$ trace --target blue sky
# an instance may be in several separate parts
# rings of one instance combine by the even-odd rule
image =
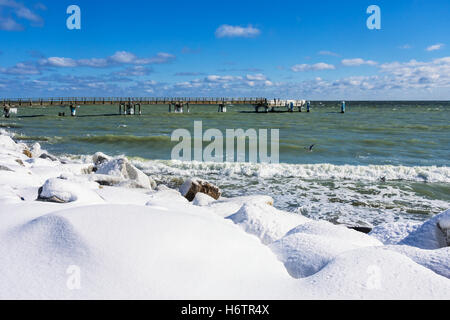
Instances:
[[[0,97],[95,96],[245,96],[274,98],[335,99],[450,99],[450,0],[426,1],[422,0],[368,1],[263,1],[172,1],[40,0],[36,1],[0,0]],[[81,8],[81,30],[70,30],[66,27],[67,7],[74,4]],[[378,5],[381,10],[381,30],[369,30],[365,22],[370,15],[365,12],[369,5]]]

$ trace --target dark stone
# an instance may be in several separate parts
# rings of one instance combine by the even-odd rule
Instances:
[[[54,196],[47,198],[41,196],[41,195],[43,188],[44,187],[40,187],[38,190],[38,198],[35,200],[45,202],[61,203],[65,203],[67,202],[63,200],[55,196]]]
[[[347,226],[347,228],[360,232],[367,234],[371,232],[372,230],[373,229],[369,227],[357,226]]]

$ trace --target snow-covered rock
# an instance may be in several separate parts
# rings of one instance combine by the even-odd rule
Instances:
[[[433,217],[425,222],[403,239],[399,244],[409,245],[424,249],[437,249],[448,246],[447,239],[447,235],[440,226],[440,222],[447,222],[450,216],[450,209],[449,209]]]
[[[98,152],[94,154],[92,158],[93,163],[97,166],[101,165],[101,164],[112,160],[113,159],[109,156],[101,152]]]
[[[382,246],[381,242],[367,235],[347,228],[343,226],[334,225],[328,222],[322,221],[311,221],[295,228],[288,232],[284,237],[270,245],[271,248],[278,257],[284,264],[290,275],[296,278],[301,278],[311,276],[319,271],[341,253],[363,247],[372,246]]]
[[[248,233],[255,235],[265,244],[269,244],[282,237],[290,230],[296,226],[309,222],[311,220],[298,214],[294,214],[281,211],[267,204],[255,203],[250,202],[242,206],[239,211],[227,218],[242,227]]]
[[[96,173],[105,175],[116,176],[121,178],[124,180],[119,185],[126,187],[131,187],[151,189],[156,187],[156,184],[153,179],[149,177],[144,173],[131,164],[126,158],[116,158],[106,162],[102,162],[98,165]]]
[[[38,200],[52,202],[64,203],[78,201],[83,202],[100,203],[104,201],[91,189],[92,185],[81,184],[73,182],[63,179],[55,178],[51,178],[46,181],[43,186],[39,189]],[[98,183],[96,186],[98,187]]]
[[[187,179],[182,185],[179,190],[184,197],[190,201],[194,200],[196,194],[200,192],[208,195],[212,197],[217,200],[221,194],[220,189],[216,186],[204,180],[200,179]]]

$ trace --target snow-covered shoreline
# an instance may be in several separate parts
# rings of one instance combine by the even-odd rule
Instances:
[[[132,299],[443,299],[450,299],[450,249],[447,238],[450,210],[433,217],[425,223],[395,223],[378,226],[368,235],[323,221],[314,221],[299,215],[278,210],[271,205],[273,201],[268,195],[215,199],[198,192],[191,203],[178,191],[159,185],[122,158],[111,158],[99,153],[84,162],[59,159],[40,149],[39,145],[29,146],[16,142],[4,132],[0,136],[0,299]]]

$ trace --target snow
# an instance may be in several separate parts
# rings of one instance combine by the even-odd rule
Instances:
[[[300,215],[281,211],[273,207],[273,199],[266,195],[214,199],[199,192],[191,204],[177,191],[161,185],[156,188],[129,188],[126,184],[100,185],[96,181],[114,179],[146,178],[151,183],[152,179],[118,165],[117,159],[98,153],[106,161],[98,164],[100,173],[89,173],[94,164],[92,155],[76,160],[64,157],[64,163],[35,157],[47,152],[37,145],[30,148],[21,143],[16,143],[3,130],[0,135],[0,168],[9,168],[0,172],[0,299],[313,299],[450,299],[450,247],[446,246],[444,229],[448,228],[449,211],[433,217],[423,224],[390,224],[377,227],[368,235],[323,221],[313,221]],[[44,197],[58,197],[68,203],[56,203],[36,201],[40,187]],[[31,159],[22,153],[25,147],[33,153]]]
[[[422,224],[417,229],[406,236],[399,244],[403,244],[412,246],[424,249],[438,249],[447,246],[446,236],[438,225],[442,221],[447,222],[450,216],[450,210],[446,210],[446,211],[436,215]]]
[[[342,226],[336,226],[328,222],[322,221],[312,221],[295,228],[288,232],[286,236],[275,242],[270,246],[273,251],[284,264],[290,275],[296,278],[301,278],[311,276],[319,271],[334,259],[341,253],[363,247],[380,245],[382,243],[371,237],[353,230],[348,229]]]
[[[285,235],[291,229],[310,220],[298,214],[287,213],[279,210],[265,203],[252,202],[244,204],[235,214],[233,214],[226,218],[231,220],[236,224],[241,226],[248,233],[256,235],[264,244],[269,244]]]
[[[392,244],[397,244],[407,236],[418,228],[421,224],[418,222],[397,222],[395,223],[387,223],[374,227],[369,234],[379,240],[383,243],[387,245]]]
[[[64,202],[68,202],[77,201],[90,203],[103,202],[99,195],[93,190],[96,186],[98,189],[99,185],[92,183],[86,184],[79,184],[62,179],[56,178],[51,178],[46,181],[42,187],[42,191],[40,195],[41,198],[50,198],[55,197],[64,201]]]

